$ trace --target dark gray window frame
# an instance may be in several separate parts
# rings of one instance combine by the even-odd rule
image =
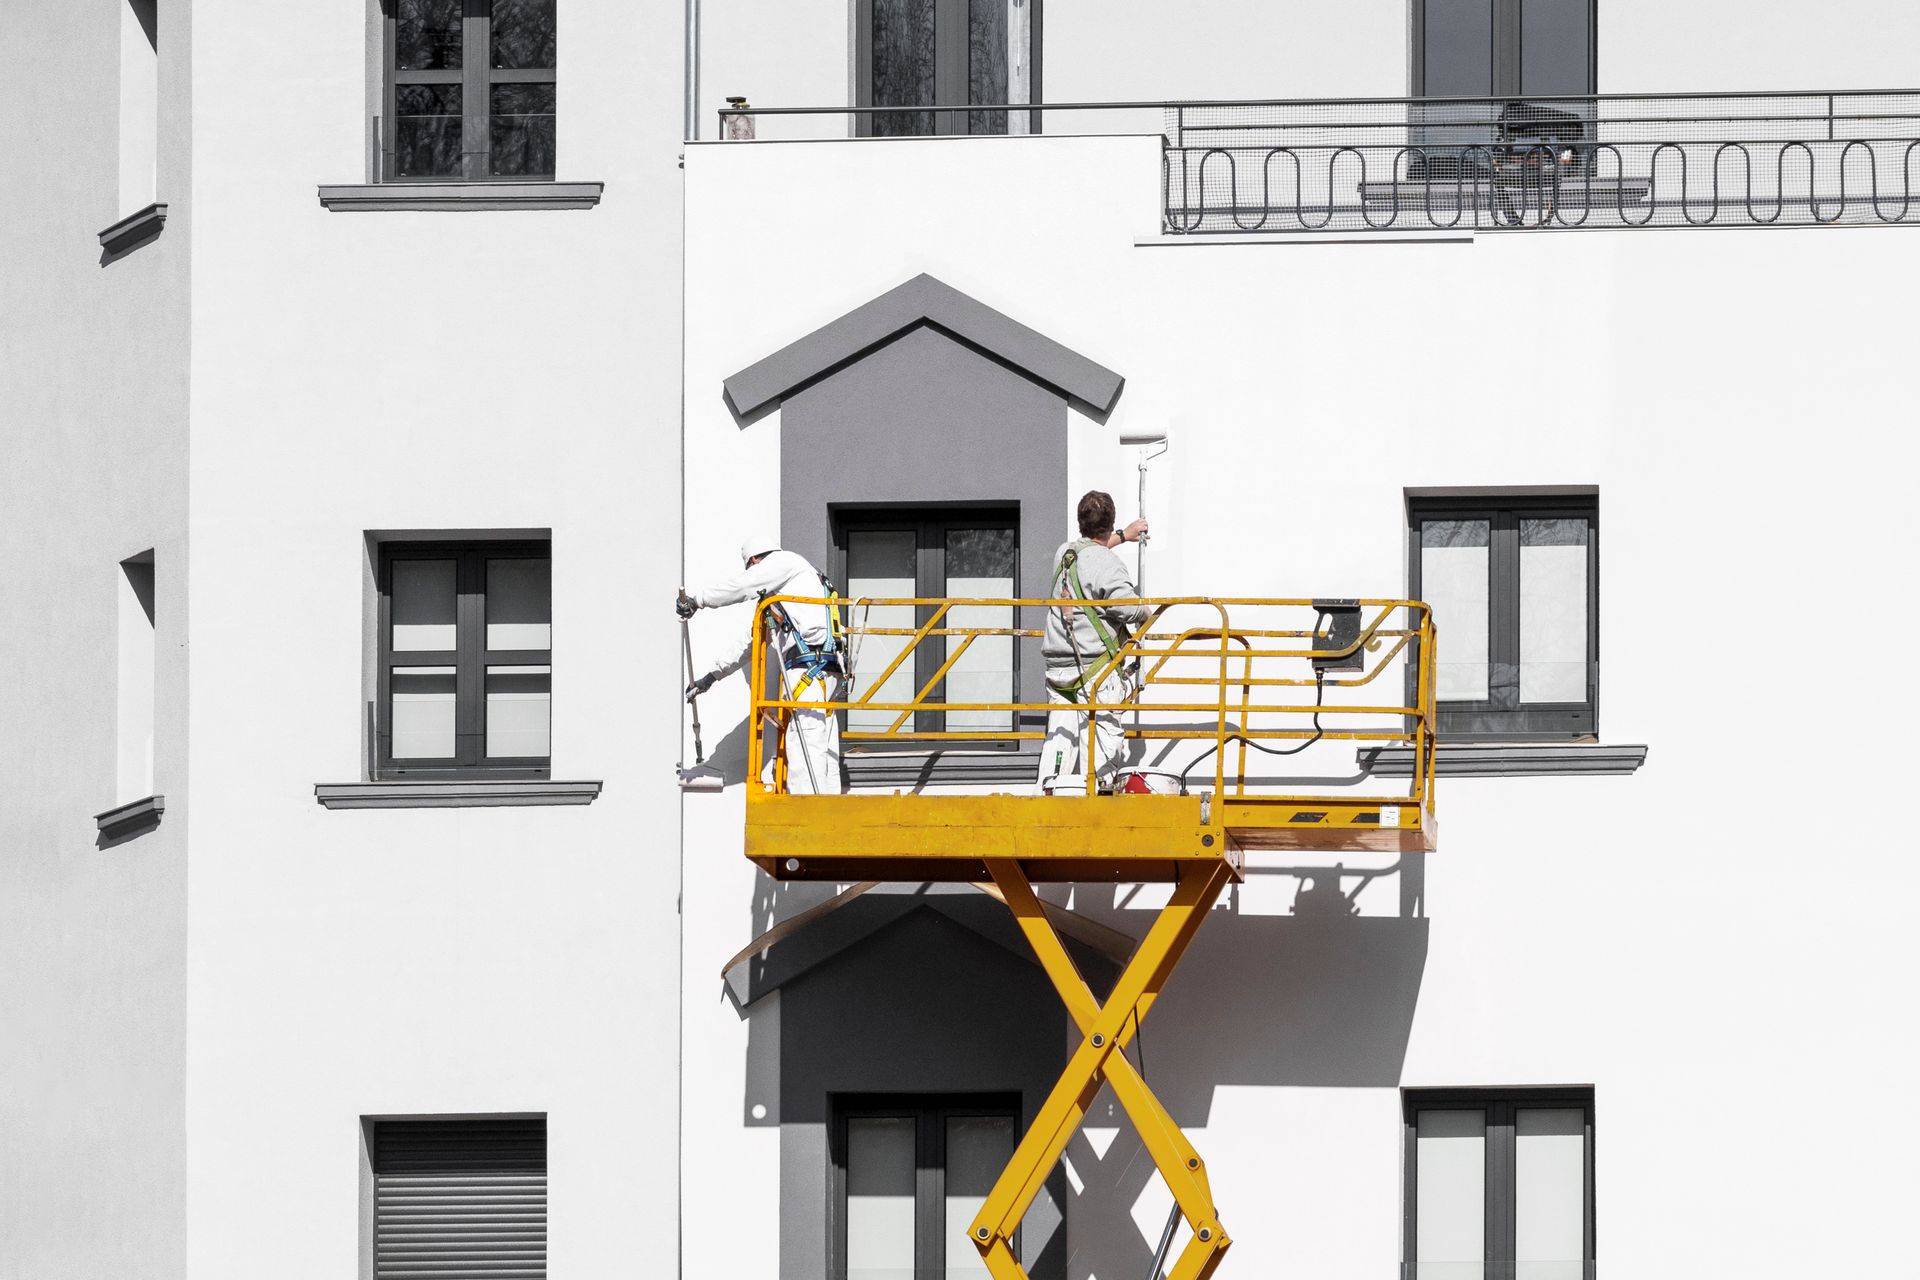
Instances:
[[[968,47],[969,0],[935,0],[935,103],[942,105],[968,103],[970,78],[966,55]],[[873,0],[855,0],[855,105],[861,107],[888,106],[874,103],[872,64]],[[1028,0],[1029,6],[1030,102],[1044,102],[1042,87],[1043,14],[1046,0]],[[968,112],[944,111],[935,113],[933,136],[968,134],[971,130]],[[856,136],[872,136],[872,114],[858,113],[854,119]],[[1027,112],[1029,133],[1041,133],[1043,111]]]
[[[557,90],[558,68],[492,68],[491,63],[491,0],[463,0],[462,39],[463,49],[461,69],[401,70],[397,69],[396,0],[380,0],[382,16],[382,121],[379,162],[381,182],[397,184],[467,182],[506,183],[551,183],[556,175],[496,175],[491,172],[491,87],[497,83],[553,84]],[[397,177],[394,143],[397,86],[404,84],[460,84],[462,88],[462,173]]]
[[[1599,627],[1600,605],[1598,495],[1532,495],[1517,493],[1475,497],[1410,497],[1407,501],[1409,598],[1421,599],[1421,521],[1428,519],[1488,519],[1492,525],[1489,553],[1489,636],[1490,697],[1486,702],[1437,704],[1437,736],[1452,742],[1565,742],[1597,735],[1600,674]],[[1587,624],[1588,697],[1581,703],[1520,703],[1518,699],[1519,597],[1518,521],[1522,518],[1583,518],[1588,521]],[[1444,654],[1446,619],[1435,618]],[[1511,671],[1511,681],[1500,677]]]
[[[993,527],[1007,529],[1014,539],[1016,597],[1020,581],[1020,503],[1011,501],[1005,503],[903,504],[829,504],[829,520],[833,541],[833,580],[844,593],[849,580],[848,541],[852,531],[914,531],[916,538],[916,598],[944,597],[946,591],[945,534],[952,529]],[[915,689],[922,687],[940,668],[946,646],[921,645],[915,655]],[[972,751],[1016,751],[1022,740],[1011,737],[1004,740],[985,739],[957,744],[928,739],[920,746],[961,745]],[[944,712],[916,712],[913,729],[922,733],[938,733],[944,729]],[[1016,639],[1009,701],[1019,700],[1022,644]],[[894,744],[849,743],[848,750],[858,754],[864,746],[892,750]],[[915,626],[925,625],[933,610],[925,605],[916,611]],[[940,681],[930,696],[937,701],[945,698],[945,680]],[[901,739],[902,747],[915,740]]]
[[[1521,32],[1524,0],[1488,0],[1491,11],[1492,44],[1491,65],[1493,82],[1486,96],[1500,98],[1523,97],[1521,83],[1522,57]],[[1427,97],[1426,50],[1426,11],[1430,0],[1410,0],[1410,79],[1412,97]],[[1597,93],[1597,18],[1598,0],[1587,0],[1587,82],[1584,93]]]
[[[1403,1088],[1403,1203],[1402,1280],[1416,1280],[1418,1205],[1417,1170],[1417,1112],[1424,1110],[1480,1110],[1486,1119],[1486,1280],[1510,1280],[1514,1273],[1515,1233],[1515,1109],[1543,1107],[1580,1107],[1584,1113],[1584,1280],[1596,1280],[1595,1149],[1595,1097],[1591,1086],[1548,1086],[1544,1087]]]
[[[375,781],[484,779],[517,780],[550,779],[551,756],[490,759],[485,755],[485,670],[490,665],[552,665],[552,650],[488,650],[485,646],[485,569],[488,559],[535,558],[551,561],[551,542],[536,540],[416,540],[381,543],[377,584],[377,688],[374,727],[373,775]],[[456,672],[455,758],[395,761],[391,753],[391,673],[395,667],[454,667]],[[392,647],[391,620],[392,566],[396,560],[456,560],[456,649],[407,652],[397,657]]]
[[[916,1275],[931,1277],[944,1276],[945,1260],[941,1233],[944,1222],[945,1178],[945,1120],[958,1116],[1007,1116],[1014,1121],[1017,1142],[1028,1121],[1017,1093],[968,1094],[832,1095],[828,1143],[828,1274],[831,1280],[847,1279],[847,1168],[848,1121],[857,1118],[902,1118],[916,1121],[915,1199]],[[1017,1232],[1011,1246],[1019,1257],[1019,1236]]]

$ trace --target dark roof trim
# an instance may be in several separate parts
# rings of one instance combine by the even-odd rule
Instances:
[[[734,412],[747,418],[809,383],[919,325],[928,323],[1023,371],[1027,375],[1102,414],[1110,412],[1125,382],[1123,377],[929,275],[920,274],[727,378],[723,386]]]

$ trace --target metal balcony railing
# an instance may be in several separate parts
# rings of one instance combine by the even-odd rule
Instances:
[[[1157,111],[1163,135],[1163,230],[1170,235],[1277,233],[1866,225],[1920,223],[1920,90],[1820,92],[1060,104],[927,109],[930,118],[953,119],[998,111],[1026,112],[1046,132],[1139,127]],[[886,108],[733,109],[722,113],[723,135],[752,136],[740,123],[767,116],[773,136],[791,137],[807,116],[856,120]]]
[[[1174,233],[1815,225],[1920,222],[1920,92],[1371,100],[1167,106],[1166,229]]]

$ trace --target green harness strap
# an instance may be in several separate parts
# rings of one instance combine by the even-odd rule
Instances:
[[[1081,550],[1095,544],[1090,540],[1083,539],[1070,545],[1063,554],[1053,585],[1053,595],[1064,599],[1067,595],[1062,589],[1063,583],[1072,586],[1072,599],[1079,601],[1078,609],[1086,618],[1102,643],[1110,666],[1120,653],[1119,646],[1112,632],[1098,612],[1090,603],[1077,569],[1077,558]],[[1080,702],[1092,673],[1083,669],[1072,685],[1062,686],[1048,682],[1050,688],[1072,702]],[[1071,641],[1071,627],[1069,623],[1069,637]]]

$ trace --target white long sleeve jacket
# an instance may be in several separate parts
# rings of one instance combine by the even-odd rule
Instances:
[[[801,555],[787,550],[775,550],[738,574],[713,585],[690,593],[702,608],[717,608],[778,595],[821,597],[826,593],[821,574]],[[790,603],[783,606],[791,622],[809,647],[818,650],[828,642],[831,633],[827,608],[821,604]],[[749,620],[738,651],[712,668],[708,674],[716,680],[744,667],[751,656],[752,632]],[[800,651],[790,631],[781,635],[783,660],[795,659]]]

